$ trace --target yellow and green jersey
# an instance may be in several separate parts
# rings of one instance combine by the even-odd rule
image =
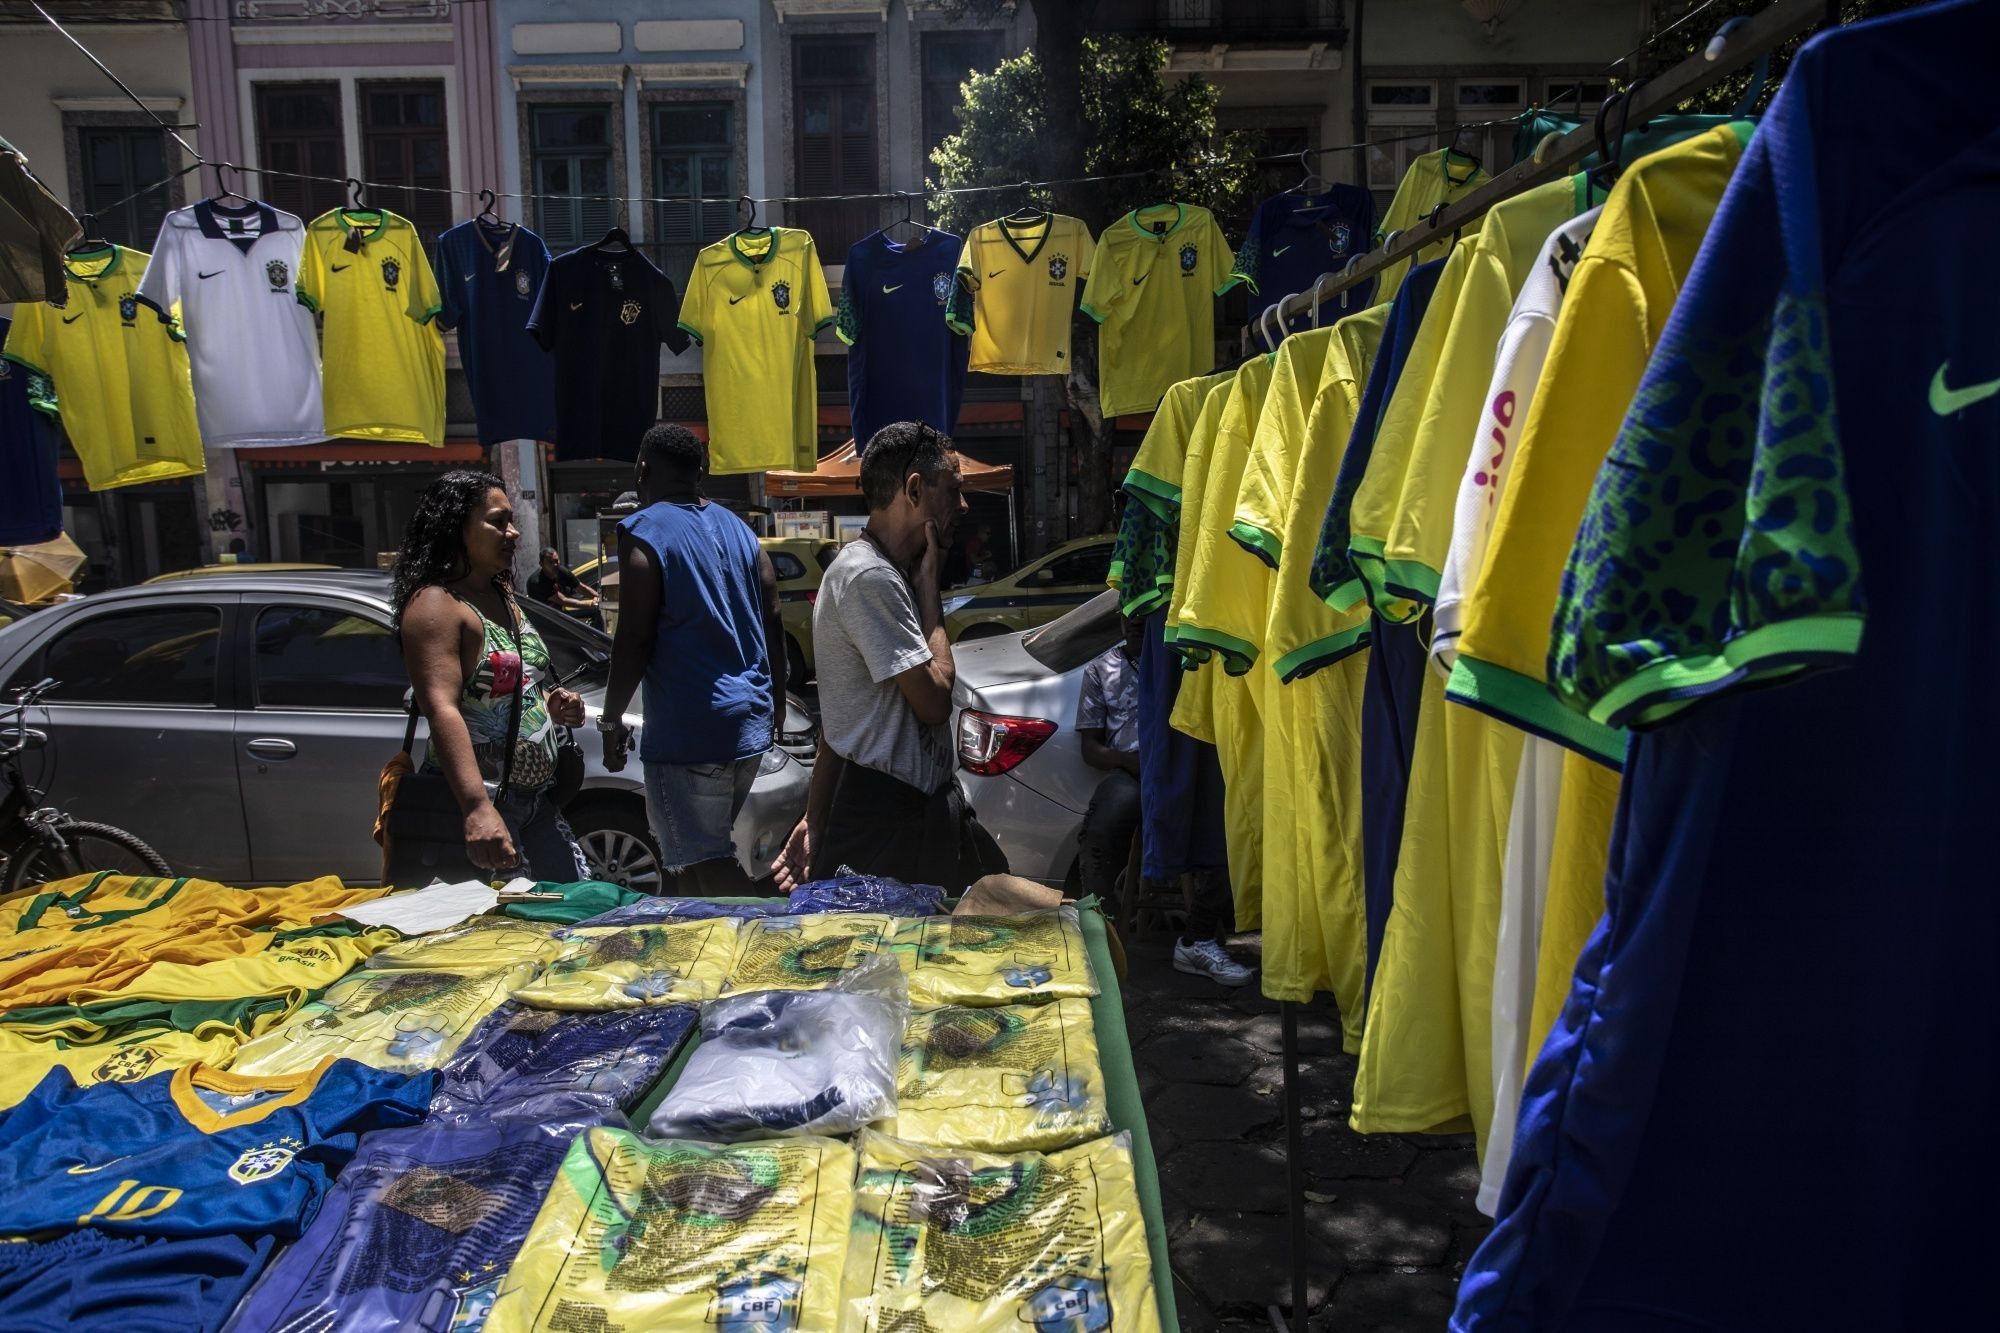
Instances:
[[[728,917],[681,922],[578,928],[567,933],[568,943],[537,980],[513,993],[517,1001],[537,1008],[592,1011],[708,1001],[716,998],[729,975],[737,942],[738,921]]]
[[[150,256],[114,245],[65,257],[62,304],[17,303],[3,355],[54,383],[62,422],[92,491],[162,481],[202,472],[204,466],[185,338],[176,314],[153,305],[137,292]]]
[[[307,1070],[330,1058],[354,1060],[374,1068],[412,1073],[436,1068],[450,1058],[479,1022],[536,975],[535,963],[479,969],[362,969],[342,979],[280,1026],[242,1047],[231,1067],[234,1072],[264,1077]]]
[[[918,1007],[948,1005],[976,1007],[1092,997],[1098,991],[1083,940],[1076,908],[1068,907],[1008,915],[937,916],[904,920],[896,926],[891,947],[906,979],[910,1002]]]
[[[1232,285],[1230,247],[1210,212],[1201,206],[1172,203],[1144,207],[1122,217],[1101,235],[1081,308],[1099,325],[1099,396],[1104,416],[1152,411],[1172,383],[1207,372],[1215,363],[1215,297]]]
[[[1206,476],[1211,448],[1225,408],[1234,391],[1234,375],[1207,394],[1190,435],[1185,461],[1182,515],[1175,541],[1175,580],[1168,603],[1164,640],[1171,647],[1177,642],[1181,614],[1207,496]],[[1169,724],[1175,729],[1212,745],[1216,739],[1212,687],[1207,672],[1183,683],[1177,694]]]
[[[1392,233],[1414,227],[1440,205],[1455,202],[1490,178],[1475,159],[1446,148],[1417,157],[1406,171],[1375,232],[1378,246]],[[1448,233],[1421,250],[1414,260],[1405,258],[1389,266],[1379,276],[1374,300],[1381,305],[1391,301],[1413,264],[1440,257],[1452,243]]]
[[[434,273],[417,230],[408,220],[389,212],[334,209],[313,220],[307,228],[297,281],[297,299],[322,317],[323,394],[326,430],[331,436],[381,442],[443,444],[445,420],[443,342],[434,319],[443,306]]]
[[[912,1013],[903,1039],[898,1066],[897,1116],[881,1126],[895,1137],[936,1148],[999,1151],[1046,1150],[1111,1133],[1090,1001],[1074,997],[1043,1004],[1016,1004],[982,1007],[949,1006]]]
[[[957,267],[957,288],[947,309],[947,321],[956,331],[970,336],[969,370],[995,374],[1068,374],[1071,368],[1071,324],[1078,288],[1091,275],[1095,246],[1088,227],[1076,217],[1050,213],[1032,221],[1016,223],[1003,218],[980,225],[967,236]]]
[[[1230,378],[1226,373],[1177,382],[1164,396],[1124,482],[1127,501],[1106,582],[1121,592],[1121,613],[1143,616],[1168,604],[1174,579],[1174,554],[1180,521],[1182,479],[1188,442],[1209,391]]]
[[[817,466],[817,382],[813,349],[815,337],[837,317],[811,235],[794,227],[737,232],[699,252],[682,301],[679,325],[703,347],[702,375],[708,405],[711,470],[718,474],[790,469],[812,472]]]

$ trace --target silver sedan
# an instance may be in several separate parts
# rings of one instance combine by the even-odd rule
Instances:
[[[24,725],[26,744],[41,755],[40,785],[66,814],[125,827],[153,846],[178,872],[230,883],[287,883],[330,874],[359,885],[379,881],[381,858],[371,836],[380,768],[402,744],[408,681],[390,622],[389,576],[373,571],[247,573],[201,575],[104,593],[36,613],[0,630],[0,691],[52,676],[62,684]],[[645,814],[641,771],[636,759],[618,774],[605,771],[594,724],[575,733],[587,759],[584,787],[566,811],[595,876],[648,892],[661,889],[659,862]],[[763,876],[803,811],[811,771],[794,755],[812,753],[812,723],[795,704],[778,747],[769,752],[734,834],[741,862],[753,879]],[[604,687],[609,637],[538,603],[522,605],[548,644],[555,671],[584,696],[593,724]]]

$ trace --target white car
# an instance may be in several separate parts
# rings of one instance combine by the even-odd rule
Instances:
[[[1074,724],[1085,665],[1122,639],[1116,592],[1107,591],[1040,628],[955,644],[954,730],[961,768],[960,781],[975,812],[1008,856],[1013,873],[1051,885],[1076,888],[1078,839],[1084,816],[1104,772],[1085,763]]]

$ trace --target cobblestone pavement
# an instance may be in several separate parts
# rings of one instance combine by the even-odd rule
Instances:
[[[1158,929],[1127,943],[1131,971],[1124,990],[1126,1013],[1159,1170],[1178,1306],[1184,1333],[1270,1327],[1265,1307],[1290,1301],[1280,1022],[1277,1007],[1250,986],[1235,991],[1171,970],[1172,934]],[[1299,1013],[1310,1255],[1310,1328],[1316,1333],[1435,1333],[1445,1327],[1459,1275],[1490,1224],[1473,1206],[1479,1177],[1471,1136],[1359,1135],[1346,1124],[1356,1061],[1339,1050],[1337,1012],[1325,996]],[[1248,962],[1255,956],[1256,937],[1245,937],[1231,946]]]

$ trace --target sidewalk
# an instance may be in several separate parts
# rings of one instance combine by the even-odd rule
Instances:
[[[1290,1301],[1280,1022],[1276,1007],[1251,985],[1235,991],[1171,970],[1172,935],[1158,930],[1127,943],[1131,971],[1124,987],[1126,1014],[1159,1169],[1183,1333],[1271,1327],[1264,1308]],[[1324,996],[1299,1014],[1307,1180],[1311,1329],[1316,1333],[1430,1333],[1445,1328],[1459,1275],[1490,1224],[1473,1206],[1479,1177],[1471,1136],[1356,1135],[1346,1124],[1356,1061],[1339,1051],[1335,1010]],[[1258,939],[1248,936],[1231,947],[1252,962]]]

